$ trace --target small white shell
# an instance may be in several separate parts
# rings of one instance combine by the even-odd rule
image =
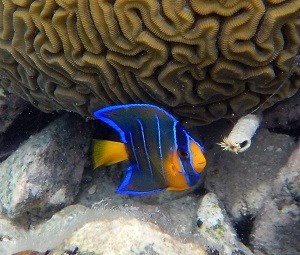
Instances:
[[[228,136],[224,138],[222,142],[218,143],[223,149],[223,150],[227,150],[235,153],[239,153],[243,152],[249,148],[251,144],[251,140],[260,124],[261,120],[260,116],[252,114],[249,114],[239,119]]]

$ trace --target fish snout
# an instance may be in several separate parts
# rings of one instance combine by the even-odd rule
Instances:
[[[206,165],[206,160],[203,161],[200,161],[195,164],[194,167],[195,171],[198,173],[204,172],[203,171]]]

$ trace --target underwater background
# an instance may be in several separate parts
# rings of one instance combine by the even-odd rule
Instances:
[[[75,251],[79,254],[215,254],[292,254],[298,254],[299,248],[298,240],[299,232],[299,145],[299,94],[265,112],[262,126],[257,132],[249,149],[241,154],[225,152],[216,144],[233,125],[230,121],[220,121],[210,125],[188,129],[191,134],[202,141],[206,149],[205,154],[208,164],[205,169],[206,175],[204,181],[192,190],[177,192],[165,191],[157,194],[139,197],[115,194],[115,191],[121,180],[126,163],[122,163],[92,171],[91,152],[92,138],[104,138],[117,139],[117,134],[108,126],[96,121],[87,121],[73,113],[62,113],[44,114],[13,94],[1,97],[2,112],[1,117],[7,128],[1,135],[1,178],[2,184],[0,190],[1,211],[0,228],[1,233],[0,254],[10,254],[27,250],[40,251],[42,255],[48,250],[49,254],[73,254],[68,252]],[[12,122],[12,116],[17,116]]]
[[[222,0],[109,0],[69,0],[1,0],[0,8],[0,255],[33,255],[162,254],[295,255],[300,254],[300,90],[300,1]],[[109,121],[94,120],[95,111],[114,105],[122,106],[133,103],[153,105],[171,114],[184,128],[172,132],[177,135],[174,143],[188,144],[193,140],[201,148],[207,163],[199,179],[188,174],[186,190],[178,191],[165,190],[143,196],[116,194],[116,190],[127,176],[128,162],[107,165],[94,170],[93,143],[95,139],[123,142],[120,130]],[[225,139],[241,117],[250,113],[258,117],[260,121],[249,148],[237,154],[223,150],[218,144]],[[174,136],[163,141],[152,154],[143,154],[149,162],[161,154],[161,148],[172,141]],[[155,135],[166,138],[168,124],[155,129],[149,143],[155,142]],[[133,124],[132,116],[124,111],[123,124]],[[131,158],[144,144],[142,139],[137,147],[132,149]],[[182,161],[180,166],[193,166],[194,161]],[[144,180],[137,183],[141,189],[149,184]],[[181,160],[191,148],[185,145]],[[142,128],[151,128],[148,118]],[[149,117],[148,110],[138,116]],[[247,126],[239,133],[246,134]],[[130,129],[129,134],[139,133]]]

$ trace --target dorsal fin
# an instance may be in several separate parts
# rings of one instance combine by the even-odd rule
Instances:
[[[94,112],[94,116],[98,119],[106,123],[115,129],[119,133],[121,141],[124,143],[128,142],[126,138],[126,133],[132,129],[132,123],[139,119],[143,120],[143,122],[147,122],[147,120],[153,121],[154,115],[158,116],[162,123],[167,123],[178,122],[174,117],[164,110],[156,106],[147,104],[127,104],[125,105],[121,105],[111,106],[98,110]]]

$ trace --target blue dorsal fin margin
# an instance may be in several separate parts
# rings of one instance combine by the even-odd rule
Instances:
[[[104,122],[109,125],[116,130],[119,134],[120,138],[122,142],[127,144],[127,132],[130,130],[127,124],[135,115],[131,113],[135,113],[143,119],[143,113],[147,113],[147,109],[151,108],[166,117],[171,121],[176,124],[178,121],[169,113],[163,109],[157,106],[149,104],[126,104],[122,105],[116,105],[110,106],[97,110],[93,113],[94,117]]]
[[[107,124],[117,131],[119,134],[120,138],[123,143],[127,144],[127,141],[125,137],[125,134],[121,128],[112,120],[108,118],[104,117],[99,114],[98,116],[95,115],[98,119]]]
[[[97,110],[94,112],[94,116],[97,118],[101,117],[102,114],[110,112],[112,112],[115,110],[124,109],[128,108],[127,109],[138,107],[143,107],[147,108],[147,107],[155,109],[161,111],[174,121],[177,122],[177,120],[169,113],[162,108],[159,107],[154,105],[148,104],[124,104],[122,105],[116,105],[110,106]]]

